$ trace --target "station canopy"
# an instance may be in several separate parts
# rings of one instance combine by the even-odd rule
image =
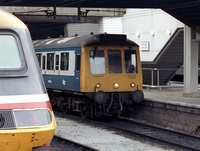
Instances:
[[[31,7],[55,7],[53,8],[60,7],[79,7],[84,8],[82,7],[89,8],[159,8],[163,10],[179,20],[184,23],[190,27],[194,29],[199,29],[200,23],[200,0],[1,0],[0,3],[1,6],[10,6]]]

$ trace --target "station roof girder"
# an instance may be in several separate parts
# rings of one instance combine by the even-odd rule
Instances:
[[[191,1],[185,0],[155,0],[151,1],[147,0],[41,0],[8,0],[10,1],[5,0],[1,0],[0,5],[3,6],[8,6],[35,7],[76,7],[97,8],[159,8],[165,11],[190,27],[194,29],[200,26],[200,0],[189,0]]]

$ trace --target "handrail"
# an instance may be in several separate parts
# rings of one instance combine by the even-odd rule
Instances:
[[[146,70],[156,70],[154,71],[159,70],[167,70],[165,71],[170,70],[178,70],[179,68],[174,69],[176,68],[142,68],[143,71],[143,69]]]
[[[179,69],[162,68],[142,68],[142,70],[150,70],[151,72],[151,86],[154,86],[154,79],[153,81],[154,77],[154,73],[152,72],[157,71],[157,86],[161,86],[160,85],[159,81],[160,82],[159,78],[160,80],[160,71],[170,71],[175,70],[175,71]]]

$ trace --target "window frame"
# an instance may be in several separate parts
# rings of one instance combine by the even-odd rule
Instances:
[[[125,73],[128,74],[138,74],[138,60],[137,55],[138,55],[136,50],[130,50],[126,49],[124,50],[124,54],[125,68]],[[126,58],[127,60],[126,56],[126,52],[129,52],[127,51],[131,52],[131,51],[135,53],[131,53],[129,54],[134,54],[135,56],[135,61],[136,65],[132,64],[130,65],[134,65],[135,69],[133,70],[136,72],[127,72],[126,67],[126,62],[127,62]],[[130,57],[129,61],[131,59]]]
[[[90,73],[93,75],[102,75],[106,74],[106,65],[105,50],[104,49],[100,49],[98,50],[89,50],[89,59],[90,69]],[[97,73],[96,70],[93,70],[96,68],[92,67],[92,64],[91,59],[92,57],[94,62],[94,59],[98,57],[97,55],[96,57],[96,52],[100,52],[101,50],[103,53],[103,57],[102,57],[104,60],[103,59],[104,67],[102,65],[103,69],[102,67],[102,72],[101,73]],[[100,65],[98,64],[93,64],[96,65]]]
[[[47,62],[46,63],[46,70],[53,71],[55,70],[55,53],[53,52],[48,52],[46,55]],[[49,55],[53,55],[54,56],[50,56],[50,59],[54,59],[53,60],[49,60],[49,59]],[[52,70],[51,67],[51,62],[52,64]]]
[[[107,57],[108,65],[108,73],[111,74],[122,74],[123,73],[122,58],[122,53],[121,49],[108,49],[107,51],[107,55],[108,59]],[[119,68],[115,68],[119,70],[119,72],[116,72],[117,71],[116,69],[114,73],[113,71],[112,73],[113,70],[111,70],[111,66],[110,62],[111,64],[110,60],[111,62],[110,58],[111,60],[110,56],[114,54],[109,54],[109,52],[115,52],[113,51],[118,52],[121,54],[119,55],[120,57],[119,61],[120,59],[120,66],[117,67]],[[116,66],[116,61],[115,64]],[[114,55],[116,55],[115,53]]]
[[[6,68],[0,68],[0,77],[15,77],[28,76],[27,71],[28,70],[24,52],[21,40],[19,35],[14,31],[10,29],[0,29],[0,36],[3,35],[5,35],[12,36],[15,40],[19,55],[19,56],[21,63],[21,67],[19,68],[11,68],[9,69],[10,68],[4,69]]]
[[[70,56],[69,52],[61,52],[60,55],[60,70],[63,71],[68,71],[69,69],[69,63],[70,65],[69,58],[70,57],[69,54]],[[65,53],[67,57],[67,66],[66,67],[68,68],[64,69],[63,70],[63,65],[62,61],[63,63],[62,58]]]
[[[41,70],[42,67],[42,56],[43,58],[42,53],[36,53],[37,58],[39,67],[40,67]]]

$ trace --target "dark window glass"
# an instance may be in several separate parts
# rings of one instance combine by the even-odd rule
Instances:
[[[126,50],[124,51],[125,55],[124,53],[125,57],[125,67],[126,73],[137,73],[138,72],[137,69],[137,58],[136,51],[134,50]]]
[[[56,55],[56,70],[59,70],[59,55]]]
[[[81,63],[80,65],[81,61],[81,56],[79,55],[76,56],[77,61],[76,64],[77,62],[76,66],[76,70],[80,71],[80,67]]]
[[[121,51],[119,50],[108,50],[108,61],[109,69],[109,73],[122,73],[122,68],[121,55]]]
[[[36,54],[40,68],[41,68],[41,54]]]
[[[68,70],[69,66],[69,53],[61,53],[61,70]]]
[[[54,70],[54,53],[48,53],[47,56],[47,70]]]
[[[42,69],[45,70],[46,62],[46,56],[43,56],[43,60]]]

